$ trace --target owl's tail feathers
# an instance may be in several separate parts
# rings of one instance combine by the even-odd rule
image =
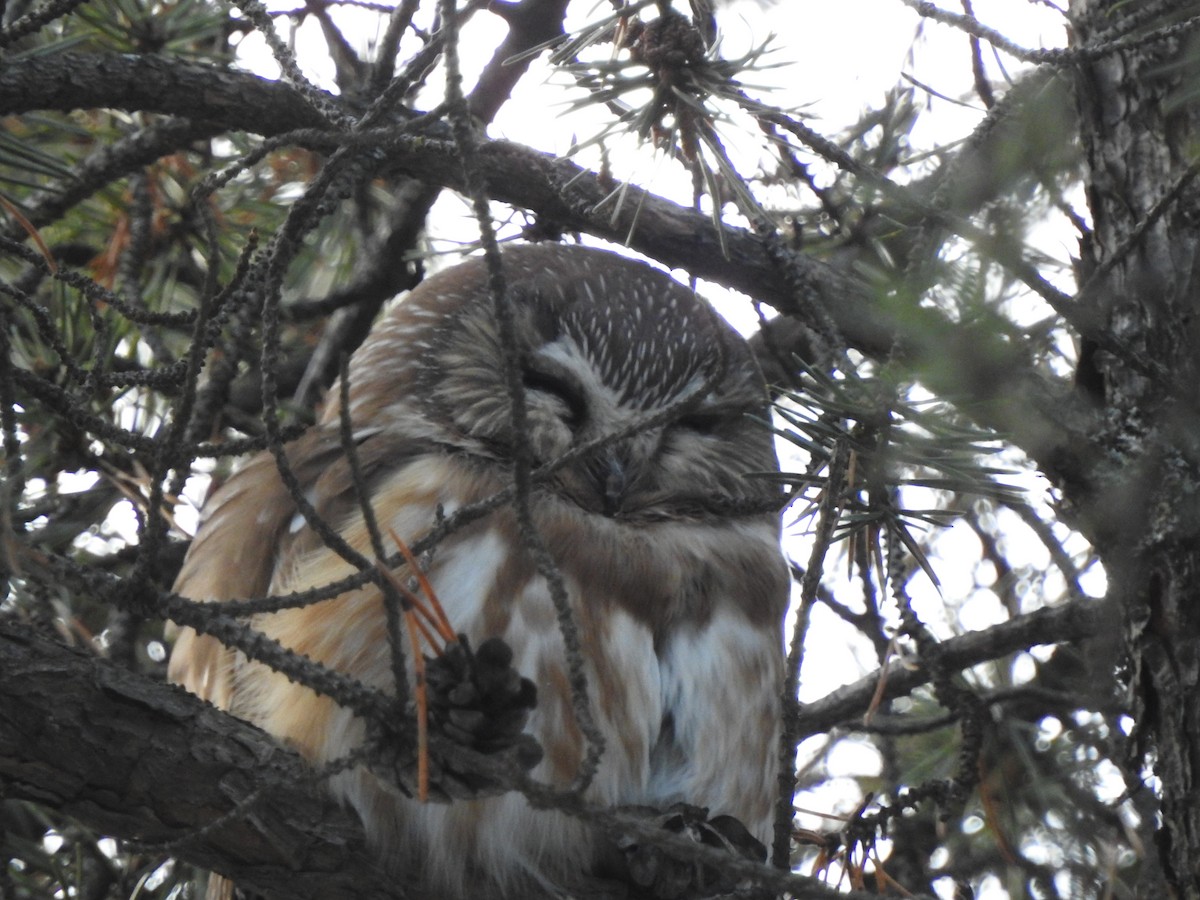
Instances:
[[[207,884],[205,896],[205,900],[234,900],[235,896],[235,886],[233,882],[226,878],[215,873],[210,873]]]
[[[232,652],[215,638],[199,634],[191,628],[179,628],[168,668],[168,679],[222,709],[228,709],[232,698],[232,680],[233,658]]]

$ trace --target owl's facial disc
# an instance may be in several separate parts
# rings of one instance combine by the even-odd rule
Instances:
[[[595,514],[628,520],[729,514],[729,508],[769,506],[776,491],[766,482],[744,476],[777,468],[770,432],[748,422],[748,415],[764,415],[766,395],[750,350],[743,340],[694,294],[659,271],[603,251],[566,247],[513,247],[502,256],[513,329],[504,338],[488,289],[488,270],[479,259],[434,276],[397,307],[393,321],[376,330],[350,375],[363,416],[384,416],[414,439],[431,441],[509,479],[514,448],[525,445],[536,468],[553,467],[538,479],[539,490]],[[517,351],[525,397],[523,435],[515,435],[505,370],[512,350]],[[380,397],[398,398],[375,414],[369,406]]]

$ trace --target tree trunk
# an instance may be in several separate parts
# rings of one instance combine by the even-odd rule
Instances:
[[[1197,376],[1200,212],[1192,162],[1198,145],[1195,34],[1185,33],[1166,40],[1139,44],[1077,64],[1077,93],[1087,192],[1095,229],[1081,251],[1081,298],[1103,323],[1098,335],[1083,336],[1079,380],[1105,409],[1104,427],[1095,438],[1109,464],[1104,476],[1088,488],[1065,488],[1065,499],[1078,510],[1106,565],[1110,594],[1125,614],[1125,646],[1134,725],[1128,765],[1131,786],[1151,764],[1161,799],[1161,822],[1155,836],[1160,866],[1148,860],[1142,886],[1145,896],[1162,896],[1161,877],[1178,896],[1200,898],[1200,408]],[[1194,3],[1131,4],[1120,0],[1072,0],[1069,13],[1078,47],[1162,28],[1196,7]],[[1126,33],[1121,27],[1158,6],[1159,14]]]

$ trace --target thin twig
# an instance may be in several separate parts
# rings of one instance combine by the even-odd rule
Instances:
[[[846,443],[841,440],[834,449],[829,465],[827,482],[817,515],[816,533],[808,565],[801,581],[801,601],[798,609],[788,656],[782,695],[784,708],[779,748],[779,789],[775,816],[772,864],[785,869],[790,866],[794,798],[796,787],[795,762],[797,746],[801,737],[795,725],[798,693],[810,612],[817,597],[825,560],[839,519],[843,501],[844,478],[849,455]]]
[[[573,708],[578,725],[588,744],[572,787],[581,792],[593,780],[606,743],[592,712],[581,640],[564,579],[535,525],[530,504],[532,453],[528,444],[527,411],[516,342],[514,314],[507,292],[486,189],[474,155],[476,141],[462,89],[462,77],[458,67],[456,0],[440,0],[445,38],[446,100],[467,186],[479,228],[489,271],[488,288],[495,312],[503,357],[505,386],[512,404],[514,508],[521,537],[540,575],[545,579],[557,613],[559,628],[564,641]]]

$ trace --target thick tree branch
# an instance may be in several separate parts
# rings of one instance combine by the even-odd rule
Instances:
[[[154,844],[171,844],[170,854],[232,876],[239,884],[272,898],[346,898],[403,896],[378,867],[354,818],[324,796],[297,758],[264,733],[221,712],[179,688],[159,684],[10,624],[0,624],[0,785],[8,797],[33,800],[60,809],[104,833]],[[219,827],[198,836],[199,831],[260,789],[262,793],[242,815],[235,815]]]
[[[440,899],[412,881],[399,882],[381,870],[353,816],[326,799],[304,764],[263,732],[220,711],[179,688],[158,683],[73,649],[10,622],[0,622],[0,787],[7,797],[37,801],[64,812],[102,833],[165,847],[163,852],[230,876],[242,887],[272,898],[324,900],[419,897],[423,900]],[[739,859],[658,828],[631,811],[590,806],[575,795],[564,794],[515,774],[511,775],[535,807],[560,809],[612,833],[653,841],[685,858],[701,859],[799,897],[832,897],[836,893],[816,880]],[[618,885],[588,881],[587,896],[595,900],[613,900],[627,895]],[[487,757],[480,762],[486,770],[507,771]]]
[[[0,68],[0,115],[42,110],[64,111],[98,108],[151,112],[222,124],[227,129],[267,135],[305,127],[322,127],[324,118],[292,86],[232,69],[152,55],[106,55],[65,52],[6,62]]]

